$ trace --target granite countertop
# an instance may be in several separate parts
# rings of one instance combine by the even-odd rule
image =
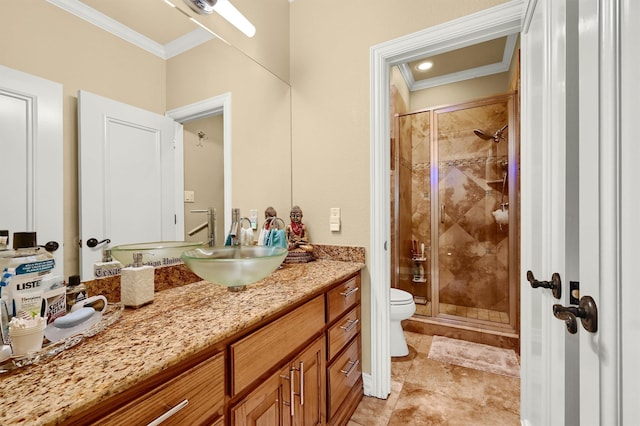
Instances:
[[[362,268],[364,263],[320,259],[309,263],[285,265],[260,282],[247,286],[246,291],[230,292],[224,287],[203,281],[154,293],[154,303],[135,310],[126,309],[119,320],[108,328],[79,345],[64,351],[43,365],[32,365],[10,373],[0,374],[0,424],[5,426],[18,424],[39,425],[54,424],[81,412],[182,361],[215,344],[220,342],[276,313],[285,307],[319,292]]]

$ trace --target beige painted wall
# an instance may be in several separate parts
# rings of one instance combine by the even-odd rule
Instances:
[[[508,71],[501,73],[477,78],[421,90],[411,93],[410,111],[443,106],[457,104],[480,98],[507,93],[509,90],[509,80],[510,74]]]
[[[231,92],[232,140],[232,207],[240,208],[242,216],[248,216],[250,208],[263,212],[267,206],[273,206],[281,217],[288,217],[291,200],[291,133],[290,87],[275,76],[237,50],[218,42],[209,42],[167,61],[167,108],[172,109],[225,93]]]
[[[224,198],[223,123],[223,115],[218,115],[195,120],[184,124],[183,148],[185,169],[184,178],[185,191],[194,191],[194,202],[184,202],[185,241],[193,241],[208,242],[208,227],[191,236],[187,236],[187,232],[208,221],[207,214],[192,212],[192,210],[206,210],[210,208],[216,208],[216,215],[221,215],[216,222],[216,245],[222,245],[224,236],[223,218]],[[201,131],[204,135],[202,138],[198,136]]]
[[[411,0],[399,2],[356,0],[352,1],[330,0],[322,1],[296,0],[291,5],[291,65],[293,142],[292,147],[293,202],[302,207],[313,241],[328,244],[364,246],[368,254],[370,247],[370,172],[369,168],[370,148],[369,86],[370,82],[370,48],[374,45],[505,2],[501,0]],[[363,371],[370,372],[370,321],[363,323]],[[330,207],[341,207],[342,228],[340,233],[330,233],[328,223]],[[366,269],[363,276],[363,318],[367,319],[369,315],[370,278]]]

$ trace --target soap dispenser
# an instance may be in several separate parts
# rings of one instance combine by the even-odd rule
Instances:
[[[142,264],[142,252],[134,252],[133,257],[134,262],[132,266],[128,266],[121,269],[121,301],[125,307],[130,307],[137,308],[152,302],[154,297],[154,267]]]
[[[108,246],[103,249],[102,256],[102,262],[98,262],[94,264],[94,277],[98,279],[118,275],[120,274],[122,267],[121,263],[113,259],[111,254],[111,250]]]

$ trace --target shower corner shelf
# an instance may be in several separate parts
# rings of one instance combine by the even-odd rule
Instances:
[[[414,274],[412,278],[412,282],[415,283],[423,283],[427,282],[427,280],[426,276],[422,273],[423,269],[421,265],[420,266],[420,274]],[[422,263],[426,261],[426,257],[412,257],[411,260],[417,265]]]

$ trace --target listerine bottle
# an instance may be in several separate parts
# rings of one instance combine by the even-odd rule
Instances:
[[[14,301],[24,294],[42,290],[43,280],[50,276],[55,265],[54,256],[46,249],[37,245],[36,232],[16,232],[13,236],[13,249],[0,250],[0,272],[11,271],[11,276],[7,284],[2,291],[3,298],[10,317],[16,315]],[[57,249],[57,244],[51,243],[50,247]]]

